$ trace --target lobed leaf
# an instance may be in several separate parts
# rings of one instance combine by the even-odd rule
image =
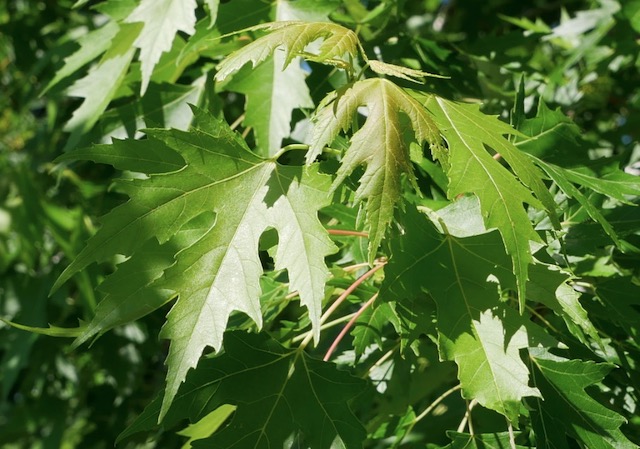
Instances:
[[[313,359],[300,350],[287,350],[274,340],[263,334],[254,335],[234,331],[225,335],[225,353],[219,357],[201,361],[197,369],[190,374],[164,419],[164,426],[173,426],[186,415],[194,422],[224,404],[234,404],[237,408],[229,424],[206,439],[194,443],[193,447],[250,449],[283,447],[288,438],[302,439],[311,447],[321,449],[340,448],[351,449],[361,448],[366,434],[359,421],[349,409],[348,402],[363,391],[363,382],[330,364]],[[161,398],[156,398],[118,439],[122,440],[135,433],[153,428],[161,414]]]
[[[529,386],[529,372],[519,355],[519,349],[536,345],[548,337],[532,326],[530,322],[500,300],[500,290],[509,289],[516,283],[503,243],[495,232],[463,238],[440,234],[422,214],[412,213],[403,217],[404,234],[391,242],[392,256],[387,266],[381,294],[400,298],[414,295],[422,290],[427,291],[437,303],[438,345],[441,359],[456,361],[464,397],[475,398],[482,405],[502,413],[512,422],[516,422],[523,396],[540,396],[538,389]]]
[[[264,154],[275,155],[281,147],[282,140],[290,135],[291,131],[290,123],[293,110],[300,108],[312,108],[314,105],[311,99],[308,88],[305,82],[306,74],[298,64],[291,64],[283,68],[284,56],[281,52],[276,52],[251,72],[251,76],[240,77],[231,81],[225,88],[246,95],[245,115],[244,124],[253,128],[258,147],[262,149]]]
[[[287,67],[296,56],[304,55],[307,59],[343,67],[348,66],[350,62],[344,60],[345,55],[355,58],[359,49],[359,42],[357,36],[353,31],[336,24],[325,22],[280,21],[264,24],[249,28],[244,31],[268,30],[269,34],[258,39],[244,47],[232,53],[219,64],[215,79],[220,82],[239,70],[246,64],[250,62],[254,68],[268,58],[277,48],[282,47],[284,51],[284,58],[283,69]],[[318,49],[312,53],[307,53],[306,49],[308,45],[319,39],[323,40]]]
[[[396,85],[384,79],[371,79],[357,82],[327,96],[320,105],[313,118],[315,124],[306,161],[310,164],[327,145],[331,144],[340,131],[346,131],[354,125],[353,117],[361,106],[366,106],[368,113],[364,125],[353,135],[332,187],[334,189],[361,164],[367,165],[356,193],[356,200],[367,200],[367,222],[369,226],[369,260],[372,261],[392,219],[395,207],[400,202],[401,186],[401,177],[404,173],[415,183],[409,155],[410,133],[419,144],[426,142],[433,146],[439,146],[440,138],[436,124],[421,104]],[[404,122],[403,118],[408,118],[408,123]]]
[[[160,153],[167,152],[159,159],[169,159],[177,154],[185,161],[182,168],[171,172],[147,173],[150,177],[119,183],[121,188],[131,199],[105,216],[102,226],[54,285],[54,289],[92,262],[105,260],[116,254],[131,256],[125,272],[113,276],[129,280],[120,290],[111,282],[109,290],[112,296],[96,318],[97,322],[86,335],[84,339],[140,312],[140,308],[156,306],[166,300],[168,291],[179,296],[160,335],[172,340],[167,361],[169,366],[167,390],[163,407],[164,414],[189,369],[195,366],[205,346],[220,348],[229,315],[234,311],[244,312],[260,326],[262,321],[259,301],[262,267],[258,254],[258,240],[266,228],[275,228],[279,235],[276,269],[288,269],[290,291],[298,291],[302,304],[308,307],[316,341],[319,335],[319,316],[328,272],[323,258],[336,250],[317,217],[317,211],[328,203],[329,177],[318,173],[317,167],[285,167],[253,155],[238,136],[231,132],[226,124],[202,112],[196,112],[195,128],[188,132],[175,130],[147,130],[148,139],[132,147],[147,145]],[[164,264],[148,266],[139,260],[145,253],[144,243],[153,238],[170,251],[176,262],[167,269]],[[191,228],[188,241],[173,238],[201,214],[208,214],[213,225]],[[116,164],[126,164],[136,172],[152,167],[143,159],[137,169],[133,160],[124,161],[117,150],[111,159]],[[133,291],[151,295],[146,303],[124,306],[135,299]],[[101,161],[110,162],[107,155],[99,154]],[[161,269],[165,274],[156,278]]]
[[[75,110],[71,118],[65,125],[64,130],[72,133],[66,148],[73,148],[83,134],[89,131],[97,121],[115,95],[127,72],[134,55],[135,49],[132,44],[139,31],[138,25],[130,24],[122,24],[117,34],[113,39],[110,49],[105,53],[98,64],[92,68],[86,76],[76,81],[68,90],[68,96],[77,97],[84,99],[80,107]]]
[[[609,364],[598,364],[590,361],[570,360],[556,356],[541,348],[529,348],[531,362],[533,366],[532,377],[534,383],[542,393],[544,400],[537,399],[532,402],[536,405],[531,415],[534,430],[538,436],[538,448],[567,448],[566,434],[578,440],[591,449],[635,449],[639,447],[629,441],[618,428],[626,421],[622,416],[602,405],[586,393],[585,388],[600,382],[613,366]]]
[[[541,242],[523,206],[527,204],[547,211],[554,222],[558,224],[555,212],[555,202],[542,180],[542,173],[531,161],[503,136],[517,134],[516,130],[496,118],[482,114],[477,105],[456,103],[433,96],[424,102],[448,144],[449,151],[448,176],[450,180],[448,194],[450,198],[467,193],[474,193],[479,199],[487,228],[496,228],[500,231],[506,250],[512,258],[521,312],[524,308],[529,266],[533,261],[529,242]],[[497,152],[510,164],[513,174],[488,154],[487,146]]]
[[[196,0],[142,0],[126,19],[124,23],[143,23],[142,30],[132,45],[140,49],[140,56],[142,77],[141,96],[146,92],[153,70],[163,53],[169,50],[178,31],[191,35],[195,32],[196,15],[194,11],[197,5]]]

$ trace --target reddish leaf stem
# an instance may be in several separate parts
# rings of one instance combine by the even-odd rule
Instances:
[[[343,328],[339,334],[333,342],[325,355],[322,361],[328,361],[331,355],[337,347],[340,342],[346,334],[353,326],[355,322],[362,314],[375,300],[378,296],[378,293],[376,293],[365,303],[360,308]]]
[[[323,325],[329,317],[359,285],[383,267],[386,263],[386,261],[382,261],[361,276],[346,289],[325,312],[320,319],[320,325]],[[305,338],[300,345],[300,349],[305,348],[312,338],[313,333],[309,333]]]
[[[369,237],[368,233],[360,231],[345,230],[335,229],[328,229],[327,231],[330,235],[349,236],[355,236],[368,238]]]
[[[320,324],[323,324],[328,318],[357,287],[363,282],[370,277],[376,272],[382,268],[386,263],[386,262],[378,264],[365,273],[348,287],[334,302],[325,312],[321,317]]]

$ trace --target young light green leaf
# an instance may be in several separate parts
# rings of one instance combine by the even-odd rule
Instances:
[[[303,56],[308,59],[341,67],[348,67],[350,63],[344,59],[345,55],[355,58],[359,49],[359,42],[357,36],[353,31],[336,24],[324,22],[317,22],[281,21],[251,27],[246,31],[266,30],[271,33],[258,39],[239,50],[235,51],[221,62],[218,66],[218,71],[214,78],[220,82],[239,70],[250,61],[253,68],[262,62],[278,48],[282,47],[284,51],[284,67],[288,66],[296,56]],[[306,53],[306,47],[313,42],[320,39],[324,39],[315,53]]]
[[[219,4],[219,0],[205,0],[205,3],[207,6],[210,18],[210,23],[209,28],[212,28],[215,24],[217,19]]]
[[[519,354],[520,349],[538,344],[540,331],[532,327],[530,321],[500,301],[500,290],[515,287],[515,280],[510,261],[499,235],[495,232],[464,238],[440,234],[424,215],[413,212],[403,216],[404,234],[391,242],[392,255],[385,271],[385,280],[381,292],[382,298],[414,296],[422,290],[429,292],[437,304],[438,345],[441,359],[456,361],[464,397],[470,399],[475,398],[482,405],[504,414],[511,422],[516,422],[523,396],[540,396],[539,390],[528,385],[529,373]]]
[[[125,23],[143,23],[143,28],[132,45],[140,49],[140,56],[142,76],[141,96],[146,92],[152,73],[162,54],[170,49],[176,34],[179,30],[191,36],[195,31],[196,16],[194,11],[197,6],[196,0],[142,0],[133,12],[125,19]]]
[[[566,447],[566,434],[592,449],[637,449],[638,447],[626,438],[618,428],[626,421],[623,417],[599,403],[585,392],[586,388],[601,381],[613,366],[609,364],[597,364],[590,361],[570,360],[558,357],[541,348],[529,348],[533,368],[532,375],[533,383],[542,393],[543,399],[535,399],[530,402],[536,406],[532,412],[533,426],[538,438],[538,447],[542,449]]]
[[[367,106],[368,113],[365,123],[352,137],[333,185],[334,189],[361,164],[367,165],[356,194],[356,200],[367,200],[367,220],[370,235],[369,258],[372,261],[392,219],[394,210],[400,199],[401,177],[404,173],[415,183],[409,155],[410,132],[419,145],[426,142],[433,146],[439,146],[441,139],[434,121],[421,104],[396,85],[385,79],[370,79],[357,82],[327,96],[317,110],[313,119],[315,123],[306,162],[311,163],[335,138],[341,130],[346,131],[354,125],[353,118],[360,106]]]
[[[542,173],[531,162],[526,155],[520,152],[503,135],[517,135],[516,130],[496,118],[482,114],[478,105],[456,103],[433,96],[426,100],[425,105],[448,143],[449,151],[449,198],[471,192],[479,198],[487,228],[497,228],[502,236],[507,253],[511,256],[516,277],[520,309],[524,309],[528,267],[533,261],[529,242],[542,242],[534,229],[524,208],[523,203],[542,209],[546,209],[552,219],[557,223],[555,216],[555,203],[548,190],[542,181]],[[509,164],[513,170],[513,174],[492,157],[487,150],[487,146],[499,153]]]
[[[185,412],[194,422],[225,403],[238,406],[230,423],[207,439],[195,442],[193,448],[285,448],[285,441],[292,436],[304,440],[306,446],[321,449],[339,448],[356,449],[361,447],[366,434],[361,424],[349,409],[348,402],[363,391],[364,383],[346,372],[338,370],[333,365],[310,358],[304,352],[287,350],[274,340],[263,334],[253,335],[234,331],[225,335],[225,353],[218,358],[203,360],[189,376],[163,421],[164,426],[171,427],[184,418]],[[119,441],[138,432],[153,429],[161,413],[161,398],[156,398],[120,437]]]
[[[418,70],[392,64],[386,63],[382,61],[374,60],[366,60],[370,68],[375,72],[381,75],[388,75],[404,79],[415,83],[424,84],[424,77],[449,78],[446,77]]]

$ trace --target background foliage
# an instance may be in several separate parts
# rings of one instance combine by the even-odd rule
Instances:
[[[131,447],[360,447],[373,448],[446,447],[633,448],[640,444],[639,396],[640,252],[638,109],[640,1],[532,1],[516,2],[304,0],[171,0],[41,1],[16,0],[0,3],[0,444],[9,448]]]

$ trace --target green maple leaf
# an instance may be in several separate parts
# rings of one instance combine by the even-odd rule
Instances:
[[[589,335],[594,341],[601,343],[597,330],[589,318],[586,311],[580,302],[580,294],[566,283],[571,278],[566,273],[541,264],[531,266],[530,273],[530,279],[527,286],[527,294],[529,300],[542,303],[563,319],[572,333],[588,346],[590,344],[583,334]]]
[[[282,140],[290,135],[291,129],[290,123],[293,110],[300,108],[310,108],[314,106],[305,82],[306,74],[300,67],[299,61],[289,65],[283,69],[284,55],[280,52],[275,52],[271,57],[254,69],[244,75],[235,78],[224,88],[246,95],[245,115],[244,124],[253,127],[257,144],[265,154],[273,155],[280,149]]]
[[[529,154],[533,162],[541,168],[567,196],[578,201],[592,219],[599,224],[616,245],[621,245],[617,234],[600,210],[579,187],[585,188],[610,197],[623,203],[632,204],[627,197],[640,195],[640,183],[636,177],[617,170],[602,176],[585,167],[592,162],[588,159],[587,144],[582,140],[580,128],[558,109],[551,111],[541,99],[536,117],[528,119],[523,114],[524,88],[522,84],[516,103],[516,127],[523,135],[517,137],[515,145]]]
[[[152,82],[147,90],[147,94],[142,98],[117,107],[112,108],[103,114],[96,126],[94,132],[84,136],[83,141],[94,141],[108,137],[114,138],[137,137],[138,130],[145,127],[162,127],[188,130],[193,118],[193,112],[189,105],[201,105],[204,101],[205,93],[210,86],[206,82],[205,76],[197,79],[190,85],[171,84],[167,83],[157,84]]]
[[[631,337],[637,340],[640,335],[640,330],[638,326],[640,322],[640,287],[633,282],[633,278],[629,277],[624,277],[620,278],[613,278],[600,283],[596,286],[596,294],[602,306],[596,308],[597,312],[603,316],[606,316],[623,328],[626,333]]]
[[[500,290],[515,287],[515,281],[510,261],[499,235],[494,232],[463,238],[438,233],[433,225],[422,215],[414,212],[406,215],[403,220],[404,234],[391,242],[392,255],[385,271],[385,280],[381,293],[384,298],[414,296],[423,290],[431,294],[437,305],[438,345],[441,359],[455,361],[460,369],[458,374],[464,397],[477,399],[479,403],[501,413],[514,423],[518,419],[521,399],[526,396],[540,396],[539,390],[528,385],[529,373],[519,354],[520,349],[535,345],[545,338],[530,322],[500,300]]]
[[[78,39],[77,42],[80,46],[78,50],[64,59],[64,65],[61,69],[57,71],[55,76],[48,84],[42,93],[43,95],[62,80],[68,77],[87,64],[108,50],[111,45],[111,41],[118,33],[119,27],[115,21],[111,21],[103,26],[86,34]]]
[[[538,448],[568,448],[565,434],[580,441],[590,449],[635,449],[639,447],[629,441],[618,428],[626,421],[622,416],[607,408],[585,393],[585,388],[600,382],[614,365],[607,364],[564,359],[551,354],[546,350],[539,348],[529,348],[533,368],[532,375],[533,382],[540,390],[544,400],[534,399],[535,409],[532,413],[534,430],[537,434]]]
[[[132,45],[140,49],[140,55],[142,78],[141,95],[145,94],[154,68],[160,59],[161,55],[170,49],[178,30],[192,36],[195,31],[196,16],[194,11],[197,6],[196,0],[142,0],[125,20],[126,23],[143,23],[143,28]]]
[[[524,80],[522,80],[519,92],[517,96],[513,119],[515,128],[523,135],[516,137],[514,144],[520,149],[548,163],[567,167],[581,165],[589,162],[587,144],[584,140],[580,128],[559,109],[551,110],[541,98],[535,117],[527,118],[524,112]]]
[[[285,447],[285,442],[291,438],[301,439],[310,447],[321,449],[337,448],[354,449],[361,447],[366,434],[361,424],[349,409],[348,402],[363,391],[364,382],[343,371],[337,370],[334,365],[310,358],[302,350],[286,350],[279,343],[263,334],[252,335],[241,332],[232,332],[225,335],[225,353],[219,357],[201,361],[196,370],[190,373],[163,421],[164,426],[171,427],[187,415],[193,423],[224,404],[236,405],[237,409],[229,424],[206,439],[194,443],[193,447],[236,449]],[[141,431],[153,429],[161,413],[162,399],[158,398],[152,402],[131,426],[120,435],[119,440]]]
[[[443,447],[443,449],[503,449],[507,448],[516,449],[523,449],[526,447],[519,445],[513,446],[511,443],[511,436],[506,432],[486,434],[471,434],[449,431],[448,430],[447,435],[452,441],[451,443]],[[514,437],[516,437],[520,434],[515,433]]]
[[[397,327],[399,324],[391,303],[376,304],[374,301],[374,304],[366,309],[356,322],[356,326],[352,332],[354,339],[353,344],[357,357],[361,356],[370,345],[376,343],[381,349],[383,346],[383,328],[391,322]]]
[[[504,135],[517,135],[517,131],[496,118],[481,113],[478,105],[456,103],[432,96],[425,101],[425,106],[431,113],[440,131],[447,141],[449,150],[448,159],[444,164],[450,180],[448,194],[450,198],[469,192],[474,193],[479,199],[487,228],[497,228],[500,232],[507,252],[512,258],[521,310],[524,309],[528,268],[533,260],[529,242],[541,242],[523,206],[527,204],[547,211],[555,224],[559,226],[555,211],[555,203],[543,181],[543,174],[529,159],[527,155],[519,151]],[[487,146],[500,154],[512,169],[513,174],[488,154]]]
[[[135,48],[131,46],[140,29],[137,24],[121,24],[120,29],[112,41],[110,48],[103,56],[98,64],[91,69],[87,75],[73,84],[68,90],[68,96],[84,98],[83,102],[79,108],[75,110],[70,120],[66,123],[64,130],[72,133],[66,147],[73,147],[84,133],[88,132],[98,120],[105,110],[123,81],[135,52]]]
[[[314,108],[306,82],[307,74],[300,65],[302,61],[299,57],[287,62],[284,52],[275,51],[267,59],[242,75],[236,77],[224,88],[246,94],[245,118],[244,125],[254,127],[257,145],[263,149],[265,154],[274,155],[280,148],[282,139],[289,136],[291,131],[290,123],[293,110],[300,108]],[[275,4],[275,20],[280,21],[290,21],[303,20],[307,22],[329,21],[327,14],[337,6],[334,2],[323,3],[306,1],[280,1]]]
[[[295,21],[283,21],[257,25],[243,31],[267,30],[271,33],[258,39],[244,47],[232,53],[219,64],[215,79],[220,82],[239,70],[250,61],[253,68],[267,59],[277,48],[282,47],[284,51],[284,67],[290,64],[296,56],[303,56],[307,59],[343,67],[350,67],[349,62],[344,60],[345,54],[355,58],[359,49],[359,42],[357,36],[353,31],[336,24],[324,22],[315,22],[311,23]],[[324,40],[314,53],[305,52],[306,47],[313,42],[320,39]]]
[[[317,217],[317,211],[328,202],[329,177],[318,173],[317,167],[288,167],[278,165],[275,161],[262,159],[250,152],[242,140],[228,129],[228,125],[198,110],[192,131],[164,130],[147,130],[148,139],[131,146],[136,147],[148,146],[146,151],[173,154],[159,159],[171,160],[177,154],[184,159],[184,165],[178,170],[164,173],[150,170],[157,163],[142,160],[138,169],[134,159],[124,159],[117,153],[112,162],[149,174],[148,178],[119,183],[119,188],[130,196],[130,200],[104,216],[102,226],[54,285],[54,291],[71,276],[91,263],[105,260],[116,254],[132,256],[152,237],[163,245],[198,216],[215,214],[215,219],[185,246],[174,245],[175,262],[160,279],[148,285],[136,285],[135,281],[145,282],[146,276],[131,277],[130,289],[150,288],[173,291],[179,296],[160,335],[172,340],[167,362],[169,366],[167,390],[163,411],[167,409],[187,371],[195,366],[205,346],[220,349],[229,314],[237,310],[245,313],[260,326],[262,321],[259,300],[262,268],[258,255],[258,240],[269,226],[277,230],[279,239],[275,260],[276,270],[288,269],[290,291],[299,291],[301,303],[308,308],[316,339],[319,335],[319,317],[328,272],[323,258],[336,250]],[[109,163],[109,157],[102,153],[101,159]]]
[[[371,79],[357,82],[330,94],[323,100],[313,118],[315,124],[307,157],[309,164],[319,155],[325,146],[330,144],[340,132],[350,129],[354,125],[353,117],[360,106],[368,107],[368,115],[364,124],[351,138],[350,143],[333,184],[334,189],[355,169],[363,163],[367,166],[356,192],[356,200],[367,200],[367,220],[370,235],[369,258],[372,261],[393,217],[394,210],[400,199],[401,191],[401,175],[406,174],[415,182],[409,156],[410,132],[419,144],[427,142],[434,146],[439,145],[440,137],[434,121],[421,104],[396,85],[384,79]]]
[[[117,270],[97,287],[106,295],[97,305],[93,318],[74,342],[72,347],[77,347],[96,335],[101,335],[114,327],[134,321],[154,311],[175,297],[175,292],[165,287],[158,281],[166,269],[173,265],[176,249],[190,246],[201,237],[203,233],[210,229],[213,217],[202,214],[183,226],[166,244],[160,245],[155,238],[150,239],[127,260],[118,266]]]

